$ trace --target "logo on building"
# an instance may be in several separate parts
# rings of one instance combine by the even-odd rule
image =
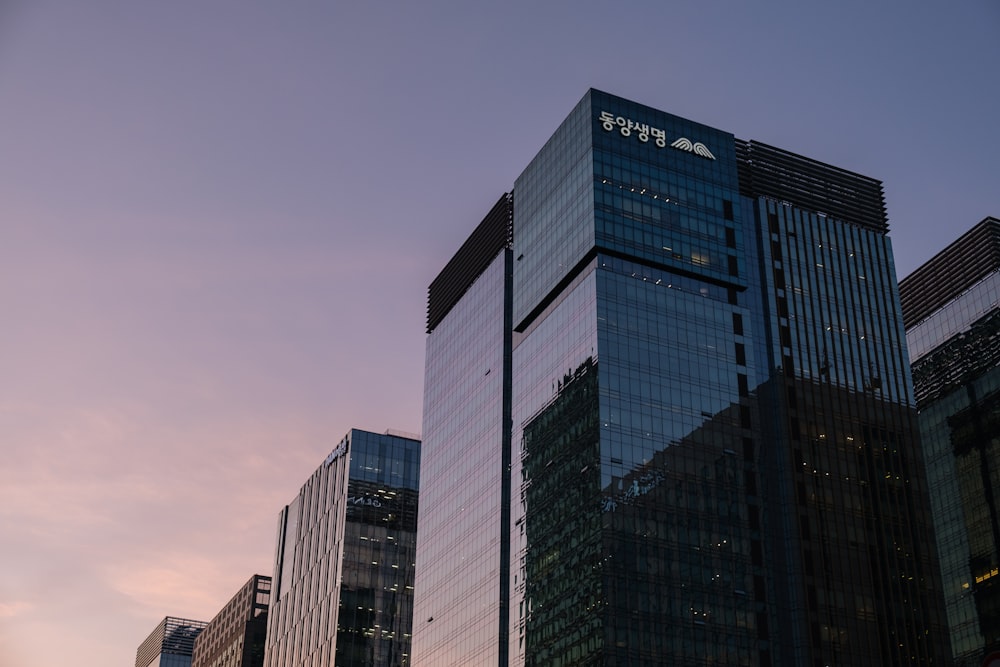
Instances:
[[[639,123],[621,116],[615,116],[607,111],[602,111],[599,118],[605,131],[612,131],[617,128],[622,137],[629,137],[634,133],[641,143],[647,143],[652,137],[657,147],[662,148],[667,146],[666,137],[666,132],[662,129],[650,126],[644,123]],[[682,136],[669,145],[673,148],[693,153],[705,158],[715,160],[715,156],[702,142],[693,142]]]
[[[381,508],[383,503],[377,498],[362,495],[364,496],[348,496],[347,503],[352,506],[357,505],[369,506],[377,508]]]
[[[345,439],[339,443],[337,447],[328,455],[324,461],[324,467],[328,467],[335,460],[347,452],[347,440]]]
[[[681,150],[692,152],[700,156],[710,159],[715,159],[715,157],[707,147],[702,142],[696,142],[692,143],[689,139],[682,137],[672,143],[671,147]]]

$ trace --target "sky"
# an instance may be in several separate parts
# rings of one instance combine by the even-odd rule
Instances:
[[[1000,216],[997,158],[1000,153],[1000,6],[993,0],[952,2],[634,1],[380,2],[224,0],[0,0],[0,666],[21,667],[132,665],[140,643],[165,615],[209,620],[253,573],[271,574],[278,513],[349,428],[420,433],[426,287],[590,86],[884,181],[898,276],[905,276],[987,215]]]

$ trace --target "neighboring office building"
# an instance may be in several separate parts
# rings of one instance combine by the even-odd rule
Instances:
[[[351,430],[315,471],[292,502],[280,514],[264,664],[270,667],[291,667],[376,665],[390,667],[409,665],[412,620],[413,566],[415,553],[420,443],[415,437]]]
[[[135,667],[190,667],[195,640],[208,624],[204,622],[167,616],[137,648]]]
[[[415,665],[505,665],[507,644],[499,638],[507,623],[510,508],[510,275],[512,258],[507,247],[511,217],[510,196],[501,199],[430,287],[425,368],[421,490],[422,510],[419,519],[417,590],[414,611],[414,635],[423,637],[422,650],[414,654]]]
[[[979,666],[987,652],[1000,649],[1000,488],[1000,220],[989,216],[899,283],[932,503],[952,647],[958,665]]]
[[[429,287],[421,490],[413,658],[417,665],[845,665],[944,664],[949,655],[898,299],[881,183],[591,89]]]
[[[262,667],[267,626],[268,607],[271,587],[271,577],[255,574],[212,620],[195,640],[191,663],[191,667]]]

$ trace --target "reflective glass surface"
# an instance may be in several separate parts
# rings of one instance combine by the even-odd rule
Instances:
[[[422,457],[422,511],[419,518],[413,653],[416,665],[497,665],[506,651],[499,638],[506,632],[506,618],[502,616],[505,600],[501,595],[506,560],[503,556],[504,449],[509,447],[509,435],[505,436],[504,401],[509,339],[505,331],[505,313],[509,311],[509,250],[499,255],[427,338]]]
[[[919,403],[921,437],[927,461],[927,469],[952,649],[958,665],[980,665],[985,654],[1000,644],[1000,500],[1000,395],[1000,307],[997,290],[999,273],[992,274],[906,332],[919,356],[913,363],[913,375]]]
[[[206,626],[205,622],[168,616],[164,618],[147,638],[137,647],[135,662],[136,667],[156,667],[160,665],[170,665],[174,667],[190,667],[195,641]]]
[[[986,277],[957,298],[944,306],[916,325],[907,330],[906,335],[911,361],[915,363],[924,355],[953,337],[967,330],[971,324],[987,314],[1000,308],[1000,269]]]
[[[594,245],[593,208],[593,173],[590,135],[592,123],[588,93],[561,125],[515,183],[515,200],[513,254],[515,261],[513,304],[513,319],[515,327],[523,322],[556,285]]]
[[[902,321],[890,242],[883,234],[780,203],[761,199],[756,213],[762,224],[761,249],[768,282],[768,310],[779,333],[772,339],[772,355],[777,359],[791,364],[795,374],[805,379],[832,384],[856,392],[871,392],[894,403],[913,404]]]
[[[323,664],[352,665],[409,665],[412,628],[412,607],[420,443],[409,438],[352,430],[303,486],[298,497],[282,513],[279,523],[279,538],[274,572],[281,573],[273,585],[264,664],[270,667],[293,667]]]
[[[890,243],[880,231],[755,195],[739,175],[755,168],[737,161],[733,135],[591,90],[516,181],[513,193],[512,279],[509,293],[496,268],[481,277],[427,341],[424,490],[436,498],[421,519],[416,662],[429,665],[707,665],[943,664],[948,654],[910,376]],[[509,349],[510,373],[493,376]],[[793,187],[823,188],[805,177]],[[510,295],[512,318],[500,307]]]
[[[735,171],[731,136],[592,92],[594,218],[563,220],[579,229],[552,229],[548,218],[531,218],[532,204],[521,206],[520,182],[533,178],[534,163],[515,185],[515,235],[538,226],[555,235],[585,236],[592,228],[598,253],[561,292],[554,294],[514,342],[514,505],[512,629],[512,663],[534,665],[609,664],[652,665],[706,659],[725,664],[752,664],[757,655],[748,516],[744,500],[744,426],[739,402],[749,403],[746,367],[755,353],[735,330],[734,314],[746,312],[730,295],[747,284],[735,211]],[[656,143],[654,128],[675,139],[686,135],[714,147],[715,160]],[[638,124],[649,132],[645,140],[603,126],[602,111]],[[558,155],[543,155],[538,162],[558,172]],[[515,302],[519,297],[521,265],[515,263]]]
[[[781,664],[938,664],[949,658],[926,486],[889,237],[881,233],[780,202],[762,199],[744,204],[756,219],[765,329],[769,331],[766,360],[771,375],[755,389],[761,406],[761,476],[765,513],[762,525],[765,554],[786,577],[771,575],[774,603],[770,620],[781,632],[772,633],[771,655]]]

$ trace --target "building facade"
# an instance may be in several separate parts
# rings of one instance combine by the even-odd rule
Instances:
[[[415,664],[504,664],[507,646],[497,635],[507,627],[510,490],[510,275],[512,258],[508,247],[512,212],[510,195],[503,195],[431,287],[428,322],[424,403],[423,441],[439,443],[432,453],[422,448],[421,499],[425,510],[419,520],[421,559],[426,565],[417,569],[417,589],[435,594],[415,599],[414,626],[424,634],[424,657],[414,654]],[[422,468],[425,460],[433,462],[429,469]]]
[[[388,433],[381,435],[354,429],[334,448],[279,517],[275,563],[264,662],[269,667],[359,666],[366,665],[398,667],[410,664],[414,559],[415,555],[420,443],[416,438]]]
[[[271,587],[271,577],[255,574],[241,588],[197,637],[194,644],[191,663],[191,667],[262,667],[267,626],[267,618]]]
[[[191,667],[194,644],[196,639],[206,626],[205,622],[168,616],[164,618],[147,638],[137,648],[135,667]]]
[[[1000,649],[1000,434],[1000,220],[989,216],[899,283],[932,503],[951,642],[957,665],[979,666],[987,654]]]
[[[429,288],[422,489],[433,496],[420,515],[413,652],[417,665],[706,665],[945,664],[948,650],[902,321],[880,182],[591,89]]]

